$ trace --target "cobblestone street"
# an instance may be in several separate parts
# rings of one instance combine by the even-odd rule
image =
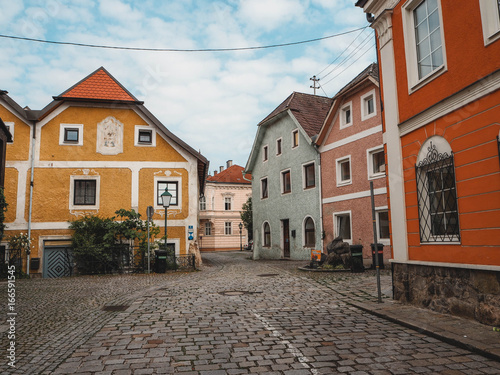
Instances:
[[[341,273],[310,273],[299,271],[297,267],[308,262],[284,261],[251,261],[248,252],[202,254],[205,262],[200,272],[157,275],[132,275],[89,277],[43,280],[18,280],[16,286],[16,369],[9,369],[5,354],[0,365],[0,373],[25,374],[163,374],[181,373],[185,375],[266,374],[300,375],[305,374],[491,374],[500,374],[500,363],[459,348],[374,316],[349,304],[350,300],[374,300],[377,292],[374,271],[361,274]],[[7,353],[6,301],[1,307],[2,352]],[[391,282],[389,272],[382,271],[382,290],[390,295]],[[2,300],[7,301],[5,283],[2,292]]]

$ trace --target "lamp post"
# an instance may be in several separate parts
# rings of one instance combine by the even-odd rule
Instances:
[[[240,241],[240,251],[242,251],[242,229],[243,225],[240,221],[239,225]]]
[[[164,244],[165,248],[165,252],[167,249],[167,210],[170,204],[172,196],[172,194],[168,192],[168,188],[166,186],[165,191],[165,192],[161,194],[162,204],[165,209],[165,240]]]

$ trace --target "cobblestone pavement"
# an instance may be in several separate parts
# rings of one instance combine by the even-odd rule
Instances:
[[[153,374],[215,375],[260,373],[292,375],[345,373],[350,374],[500,374],[500,363],[490,360],[366,313],[347,303],[349,299],[364,300],[373,299],[376,294],[376,281],[373,272],[361,274],[314,274],[297,271],[298,262],[248,260],[248,252],[202,254],[206,263],[201,272],[158,275],[139,275],[86,277],[52,280],[21,280],[17,281],[16,370],[8,369],[4,355],[0,365],[0,373],[25,374]],[[384,271],[381,278],[384,291],[390,289],[390,277]],[[123,307],[125,311],[103,311],[103,306]],[[3,328],[1,353],[6,353],[6,332]],[[6,317],[5,303],[0,308],[1,317]],[[6,301],[5,286],[2,290],[2,300]],[[1,328],[6,326],[3,318]]]

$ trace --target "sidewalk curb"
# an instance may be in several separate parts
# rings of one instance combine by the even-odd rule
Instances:
[[[403,305],[397,305],[398,314],[396,314],[394,307],[390,306],[384,309],[384,304],[374,303],[370,304],[353,301],[347,303],[364,311],[381,318],[414,330],[418,332],[432,337],[447,343],[470,351],[496,361],[500,362],[500,335],[492,331],[491,334],[486,335],[485,341],[489,338],[494,340],[497,344],[496,348],[492,347],[486,342],[456,334],[444,329],[439,330],[426,328],[424,322],[420,320],[407,318],[403,316],[405,308],[409,311],[420,311],[429,315],[440,316],[445,316],[445,314],[441,314],[428,310],[419,309],[415,307],[407,307]],[[457,318],[450,316],[446,316],[446,319],[459,321],[462,318]],[[476,322],[466,321],[469,324],[487,327]],[[495,340],[495,335],[499,336]]]

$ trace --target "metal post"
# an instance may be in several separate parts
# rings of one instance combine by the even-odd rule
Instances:
[[[242,251],[242,232],[241,223],[239,228],[240,238],[240,251]]]
[[[148,217],[147,224],[147,263],[148,261],[147,273],[150,274],[150,236],[149,223],[149,219]]]
[[[167,207],[165,207],[165,238],[164,242],[165,252],[167,249]]]
[[[373,233],[374,242],[375,260],[376,273],[377,281],[378,299],[378,303],[382,303],[381,293],[380,276],[379,262],[378,249],[378,245],[376,227],[376,220],[374,196],[373,181],[370,181],[370,187],[371,201],[372,211]]]

